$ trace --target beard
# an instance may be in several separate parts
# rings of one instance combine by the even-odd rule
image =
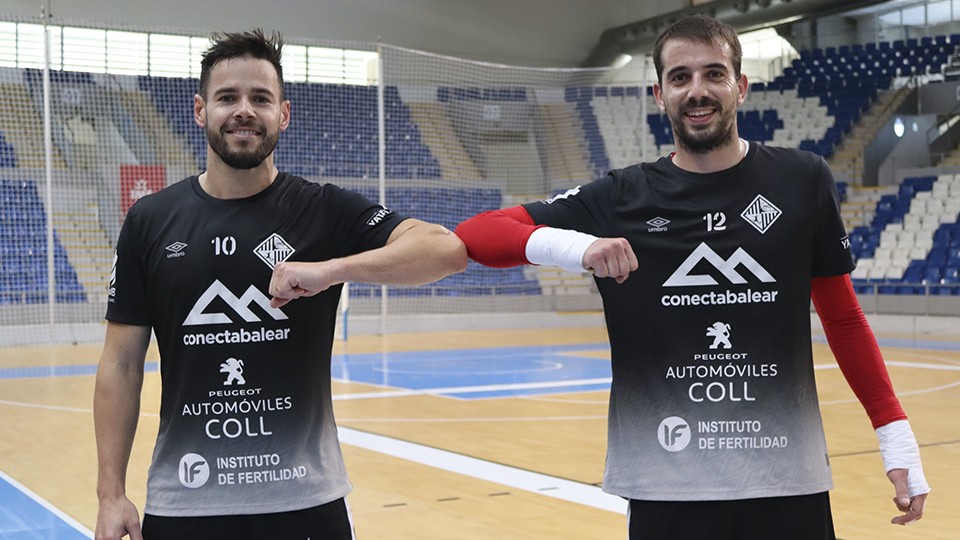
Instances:
[[[668,115],[672,125],[677,145],[682,147],[694,154],[706,154],[731,142],[734,138],[736,107],[726,111],[719,102],[709,98],[702,98],[699,103],[690,103],[674,113]],[[713,107],[719,114],[718,122],[713,125],[691,130],[683,121],[683,115],[686,110],[700,107]]]
[[[232,168],[240,170],[248,170],[259,166],[274,150],[278,141],[279,132],[273,133],[267,132],[258,146],[250,148],[243,148],[239,150],[232,150],[221,131],[215,130],[208,125],[205,131],[208,142],[211,148],[221,159],[224,163]]]

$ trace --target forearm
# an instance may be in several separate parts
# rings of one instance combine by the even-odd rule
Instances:
[[[532,263],[526,257],[526,249],[528,241],[533,232],[542,226],[535,225],[528,212],[521,206],[484,212],[465,220],[457,226],[455,232],[465,244],[470,258],[486,266],[501,268],[517,266]]]
[[[334,282],[353,282],[412,286],[432,283],[449,275],[464,271],[466,267],[466,249],[457,236],[442,226],[408,219],[411,223],[401,231],[395,231],[384,247],[331,261],[331,276]],[[404,222],[400,227],[408,224]]]
[[[444,227],[415,220],[406,220],[395,229],[385,246],[346,257],[316,262],[285,262],[277,265],[271,284],[271,294],[290,289],[316,292],[340,283],[351,282],[390,285],[415,286],[433,282],[454,273],[461,272],[466,268],[466,249],[458,237]]]
[[[876,339],[857,301],[848,275],[813,279],[812,284],[812,297],[829,344],[843,375],[865,409],[875,428],[906,418],[894,391]]]
[[[140,399],[143,377],[143,356],[147,344],[142,345],[143,354],[138,352],[141,348],[136,342],[129,342],[133,349],[120,345],[115,337],[119,333],[129,332],[130,328],[117,329],[112,323],[108,328],[108,336],[98,368],[94,396],[94,420],[98,459],[98,475],[97,492],[100,499],[124,495],[126,471],[139,418]],[[149,339],[149,330],[146,330],[146,339]]]
[[[844,376],[866,411],[876,432],[880,445],[880,452],[888,477],[895,486],[897,493],[895,500],[899,509],[908,513],[894,518],[893,523],[905,524],[921,517],[925,494],[931,491],[925,478],[920,458],[919,446],[893,389],[880,349],[858,302],[848,275],[814,278],[811,283],[812,298],[829,343]]]
[[[639,265],[631,245],[623,238],[600,238],[578,231],[535,225],[532,218],[524,207],[518,206],[500,210],[485,212],[466,220],[457,227],[456,234],[464,241],[470,257],[482,264],[494,267],[507,267],[528,264],[556,266],[571,272],[591,271],[596,278],[613,278],[620,284],[627,279],[630,273],[638,269]]]
[[[584,257],[588,249],[598,238],[581,232],[536,225],[524,207],[517,206],[504,209],[485,212],[466,220],[457,227],[456,233],[466,245],[470,257],[480,263],[492,267],[508,267],[526,264],[557,266],[571,272],[585,272]]]

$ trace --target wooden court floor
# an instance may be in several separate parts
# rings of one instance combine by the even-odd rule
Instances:
[[[334,389],[339,425],[353,434],[374,436],[379,442],[401,441],[477,464],[491,464],[593,489],[601,482],[605,448],[606,389],[463,399],[429,392],[404,392],[376,384],[335,380]],[[919,440],[928,480],[933,487],[924,520],[905,528],[891,525],[893,492],[882,471],[874,433],[825,345],[815,344],[818,384],[836,486],[831,495],[839,539],[960,539],[960,375],[960,342],[945,336],[911,347],[883,346],[891,376]],[[552,496],[548,489],[518,487],[478,470],[445,468],[432,458],[416,461],[395,452],[347,442],[345,435],[343,449],[354,490],[349,499],[360,540],[507,539],[626,539],[625,517],[619,512]],[[94,529],[97,511],[95,446],[92,427],[93,370],[101,348],[97,345],[0,349],[0,471],[87,529]],[[601,328],[565,329],[548,330],[484,331],[357,336],[336,344],[335,354],[366,355],[515,348],[522,350],[561,345],[582,345],[559,353],[560,358],[608,362],[605,334]],[[158,422],[159,374],[146,374],[142,415],[128,475],[128,494],[142,511],[147,469]],[[147,361],[158,360],[153,347]],[[13,502],[0,500],[0,508]]]

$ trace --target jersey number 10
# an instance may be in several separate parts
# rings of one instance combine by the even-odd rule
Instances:
[[[235,238],[231,236],[225,237],[216,237],[210,242],[214,245],[215,255],[233,255],[236,250],[236,242]]]

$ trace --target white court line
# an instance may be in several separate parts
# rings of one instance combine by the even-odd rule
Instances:
[[[403,390],[379,392],[372,392],[349,394],[338,394],[333,396],[333,401],[344,400],[369,399],[426,395],[461,393],[476,393],[515,390],[519,390],[572,387],[599,384],[611,384],[612,378],[601,378],[532,383],[500,384],[458,387],[447,387],[412,390]],[[335,379],[339,382],[350,383],[371,384],[354,381]]]
[[[50,405],[24,402],[20,402],[5,400],[0,400],[0,405],[5,405],[22,407],[63,412],[68,412],[91,413],[93,409],[87,408],[80,408]]]
[[[627,506],[625,499],[605,493],[598,487],[491,462],[388,437],[363,432],[343,427],[338,427],[339,436],[342,443],[454,473],[515,488],[525,491],[595,508],[625,515]]]
[[[960,371],[960,366],[956,365],[935,364],[927,363],[920,363],[897,361],[884,361],[887,366],[901,367],[932,370],[951,371]],[[829,364],[814,364],[814,370],[838,369],[840,365],[833,363]]]
[[[0,405],[4,405],[16,407],[55,411],[62,412],[70,412],[90,414],[94,413],[92,408],[81,408],[61,406],[40,404],[27,402],[22,402],[6,400],[0,400]],[[141,411],[139,416],[146,417],[159,417],[158,413],[145,412]]]
[[[939,386],[910,391],[896,392],[896,397],[901,397],[926,394],[940,391],[960,386],[960,380],[949,384]],[[821,406],[842,404],[859,403],[858,398],[850,398],[850,399],[826,401],[822,400],[819,402]]]
[[[56,516],[74,529],[88,538],[94,538],[94,533],[83,525],[19,482],[2,471],[0,471],[0,480],[4,481],[9,484]]]
[[[885,361],[886,365],[891,366],[933,370],[956,371],[960,371],[960,366],[956,365],[931,364],[927,363],[920,363],[897,361]]]
[[[349,423],[408,423],[412,424],[417,423],[475,423],[494,422],[498,423],[509,422],[528,422],[565,421],[598,420],[607,419],[607,414],[598,415],[561,416],[539,417],[479,417],[457,418],[453,417],[447,418],[361,418],[355,419],[338,417],[338,422]]]

